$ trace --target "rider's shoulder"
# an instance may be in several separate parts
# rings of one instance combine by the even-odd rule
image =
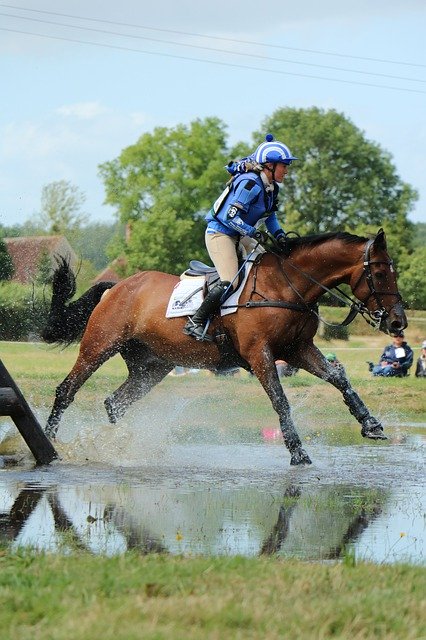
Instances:
[[[247,172],[242,174],[235,179],[235,186],[245,189],[249,191],[258,188],[262,188],[262,182],[260,176],[254,172]]]

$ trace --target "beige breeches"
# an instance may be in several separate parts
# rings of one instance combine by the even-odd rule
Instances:
[[[232,282],[236,275],[238,270],[237,247],[238,243],[243,246],[246,254],[250,253],[258,242],[247,236],[243,237],[233,237],[220,233],[211,234],[206,232],[205,237],[206,248],[212,261],[218,272],[221,281]]]

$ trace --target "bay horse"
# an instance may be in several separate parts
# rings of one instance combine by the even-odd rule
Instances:
[[[77,359],[71,371],[56,390],[55,400],[45,430],[48,437],[55,438],[63,412],[73,400],[76,393],[101,364],[117,353],[121,354],[128,368],[128,376],[124,383],[104,401],[110,423],[115,423],[133,402],[143,397],[177,365],[210,369],[234,366],[242,366],[254,373],[262,385],[278,415],[284,442],[290,453],[292,465],[310,464],[311,460],[304,449],[292,419],[289,404],[278,377],[275,361],[281,359],[330,383],[340,391],[350,412],[360,424],[362,436],[372,439],[386,439],[381,423],[371,414],[340,368],[331,366],[313,342],[319,322],[317,301],[325,291],[346,283],[357,300],[351,300],[352,316],[361,313],[367,321],[386,333],[393,333],[405,328],[407,324],[392,262],[387,251],[385,233],[381,228],[374,238],[369,239],[344,232],[322,234],[289,239],[289,254],[284,256],[270,250],[256,258],[241,294],[236,313],[213,318],[209,329],[216,337],[214,342],[198,341],[182,333],[186,317],[166,318],[166,309],[173,289],[179,280],[179,276],[153,271],[139,272],[116,284],[109,283],[93,287],[77,301],[66,304],[70,292],[73,274],[62,264],[63,276],[54,282],[50,315],[42,336],[48,342],[72,342],[84,330]]]

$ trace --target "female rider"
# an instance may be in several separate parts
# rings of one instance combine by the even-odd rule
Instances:
[[[286,245],[285,233],[280,226],[275,213],[278,207],[278,184],[282,182],[293,160],[297,160],[285,144],[274,140],[272,135],[268,134],[265,142],[258,146],[255,152],[237,163],[230,163],[227,170],[234,175],[227,188],[215,203],[206,217],[207,225],[205,236],[206,248],[221,280],[208,294],[195,314],[189,318],[183,330],[186,335],[192,336],[199,340],[212,341],[212,337],[204,331],[205,322],[219,309],[225,290],[231,291],[234,286],[234,280],[238,270],[237,248],[240,242],[247,251],[255,246],[252,239],[263,241],[263,234],[257,230],[258,225],[264,222],[268,230],[282,247],[284,253]]]

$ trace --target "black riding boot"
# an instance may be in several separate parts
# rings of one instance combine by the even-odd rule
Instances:
[[[193,316],[189,318],[183,329],[183,333],[197,339],[212,342],[213,338],[207,333],[203,336],[204,328],[207,321],[220,307],[223,294],[230,284],[230,282],[221,281],[211,289],[198,309]]]

